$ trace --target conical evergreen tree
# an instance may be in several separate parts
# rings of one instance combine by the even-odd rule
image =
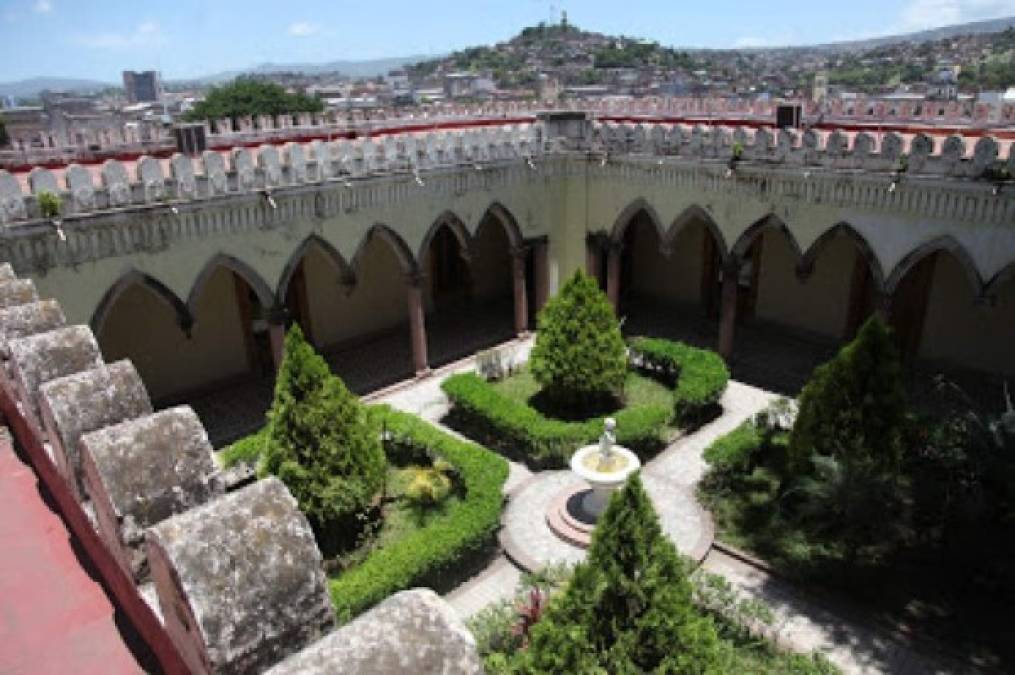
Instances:
[[[592,278],[579,270],[539,314],[538,335],[530,357],[531,372],[550,397],[566,407],[575,408],[621,392],[626,374],[626,349],[618,322],[607,298]]]
[[[814,454],[836,457],[859,452],[876,465],[887,470],[897,468],[901,453],[903,428],[906,412],[906,400],[900,360],[890,329],[875,314],[865,323],[854,340],[840,350],[832,360],[816,369],[801,393],[799,413],[790,437],[789,454],[791,465],[796,471],[808,471],[811,458]]]
[[[355,516],[365,511],[382,488],[385,476],[386,460],[377,430],[370,423],[364,407],[330,371],[326,363],[305,340],[299,326],[294,324],[289,330],[285,341],[283,362],[277,377],[273,404],[269,414],[269,437],[260,472],[276,475],[286,484],[313,525],[322,544],[331,547],[345,543],[344,539],[356,533]]]
[[[614,496],[595,529],[587,560],[576,566],[570,585],[551,604],[544,618],[532,630],[530,648],[521,656],[521,671],[532,673],[636,673],[652,671],[690,673],[707,672],[716,665],[719,654],[718,638],[712,621],[698,612],[691,602],[692,591],[684,565],[672,543],[663,535],[655,512],[637,474]]]

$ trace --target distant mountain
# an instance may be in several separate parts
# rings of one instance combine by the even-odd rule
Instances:
[[[741,51],[770,51],[774,49],[813,49],[833,51],[861,51],[889,44],[904,42],[916,43],[942,40],[960,36],[985,34],[1002,32],[1010,27],[1015,27],[1015,16],[952,25],[910,33],[893,35],[866,39],[811,45],[801,45],[761,49],[745,49]]]
[[[44,90],[80,92],[87,92],[101,90],[116,84],[94,80],[53,77],[38,77],[17,81],[0,83],[0,96],[13,96],[19,98],[29,98],[34,97]]]
[[[297,73],[310,74],[337,72],[350,77],[374,77],[422,60],[435,58],[435,55],[412,55],[414,56],[397,57],[366,60],[346,60],[321,63],[264,63],[251,68],[226,71],[196,78],[190,78],[185,81],[206,84],[213,84],[230,80],[240,75],[251,74]]]

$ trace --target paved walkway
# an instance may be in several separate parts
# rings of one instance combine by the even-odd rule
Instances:
[[[761,600],[772,608],[776,620],[764,632],[770,638],[786,648],[801,652],[820,651],[845,673],[890,673],[913,674],[957,672],[957,668],[927,655],[882,630],[868,626],[863,619],[854,619],[848,610],[812,599],[792,585],[772,576],[755,566],[713,548],[702,563],[702,569],[723,576],[744,594]],[[702,453],[713,440],[729,432],[769,404],[778,395],[737,381],[731,381],[722,401],[724,411],[721,416],[689,435],[677,440],[646,465],[645,474],[674,482],[692,493],[707,469]],[[521,572],[503,553],[499,553],[484,570],[445,596],[462,617],[468,618],[492,603],[514,597],[521,578]],[[432,378],[373,398],[419,415],[450,433],[456,433],[439,423],[450,405],[438,386],[444,375],[474,367],[471,359],[456,364]],[[512,475],[504,489],[509,501],[530,484],[530,471],[513,462]],[[526,358],[531,341],[519,346],[519,359]]]
[[[35,474],[14,452],[6,429],[0,429],[0,672],[5,675],[90,674],[100,675],[143,672],[118,629],[115,609],[102,587],[86,570],[82,559],[77,558],[70,534],[59,516],[47,506]]]

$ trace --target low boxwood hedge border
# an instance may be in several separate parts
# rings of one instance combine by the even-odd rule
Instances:
[[[442,383],[442,388],[453,403],[448,422],[469,437],[533,468],[540,469],[565,467],[574,451],[580,446],[595,442],[603,432],[603,418],[595,418],[580,422],[569,422],[546,417],[530,406],[504,395],[475,373],[461,373],[450,377]],[[614,416],[617,421],[617,442],[639,454],[643,459],[657,451],[664,444],[663,434],[672,412],[661,406],[643,406],[621,410]]]
[[[471,373],[452,375],[441,386],[453,404],[447,422],[471,438],[535,469],[566,467],[571,455],[580,446],[595,442],[603,431],[602,417],[580,422],[570,422],[549,418],[525,403],[507,397],[478,375]],[[670,411],[660,406],[645,406],[623,409],[617,413],[617,442],[635,452],[646,461],[664,445],[667,425],[674,420],[683,427],[695,426],[715,411],[728,382],[730,372],[717,354],[680,343],[656,338],[635,338],[630,341],[632,365],[660,375],[673,382],[674,407]]]
[[[360,564],[329,579],[329,588],[338,621],[347,621],[396,592],[414,586],[443,586],[456,570],[471,563],[494,543],[503,504],[502,488],[508,476],[508,464],[502,457],[478,445],[446,434],[419,418],[383,405],[369,406],[369,412],[378,427],[385,431],[385,454],[395,463],[441,458],[452,464],[463,487],[463,499],[451,504],[424,527],[399,540],[374,551]],[[268,432],[266,427],[219,452],[219,461],[225,468],[240,462],[256,464],[265,446]]]
[[[695,426],[706,419],[715,411],[728,384],[730,373],[723,360],[717,353],[678,342],[658,338],[636,337],[629,340],[629,351],[632,362],[637,366],[660,373],[674,380],[674,420],[683,427]]]
[[[330,592],[338,620],[344,623],[397,591],[417,585],[439,586],[455,568],[483,553],[494,540],[503,504],[502,488],[508,476],[508,464],[503,458],[476,444],[455,438],[412,415],[394,410],[386,406],[374,406],[370,412],[378,416],[388,436],[388,443],[397,446],[400,453],[414,447],[432,457],[441,457],[454,466],[464,486],[466,498],[448,506],[447,510],[421,529],[389,545],[372,552],[362,563],[329,580]]]

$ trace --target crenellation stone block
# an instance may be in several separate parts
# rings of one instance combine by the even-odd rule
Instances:
[[[83,435],[102,428],[152,413],[152,406],[143,383],[131,362],[124,360],[52,380],[40,386],[38,400],[41,418],[51,444],[56,463],[65,480],[81,502],[90,496],[83,483],[80,446]]]
[[[467,675],[484,673],[473,636],[451,606],[430,589],[414,589],[397,593],[353,621],[269,670],[266,675],[399,675],[403,673],[451,673]]]
[[[95,510],[100,533],[116,556],[125,572],[141,584],[148,578],[149,568],[144,544],[145,530],[170,517],[205,503],[224,494],[206,431],[194,411],[189,406],[180,406],[126,421],[84,434],[80,440],[83,475]]]
[[[0,308],[7,308],[37,302],[39,298],[34,284],[31,280],[19,279],[14,279],[0,282]]]
[[[62,328],[31,336],[8,341],[10,353],[10,376],[17,394],[25,405],[24,412],[31,423],[41,430],[39,414],[38,397],[40,385],[58,378],[98,367],[103,364],[98,345],[90,328],[79,325]]]
[[[8,341],[34,335],[64,327],[67,322],[59,304],[54,300],[43,300],[13,306],[0,309],[0,358],[9,358],[9,352]]]
[[[284,485],[273,476],[163,521],[147,532],[148,557],[167,631],[192,672],[231,674],[260,672],[314,642],[334,626],[334,617],[322,564],[322,558],[309,523]]]

